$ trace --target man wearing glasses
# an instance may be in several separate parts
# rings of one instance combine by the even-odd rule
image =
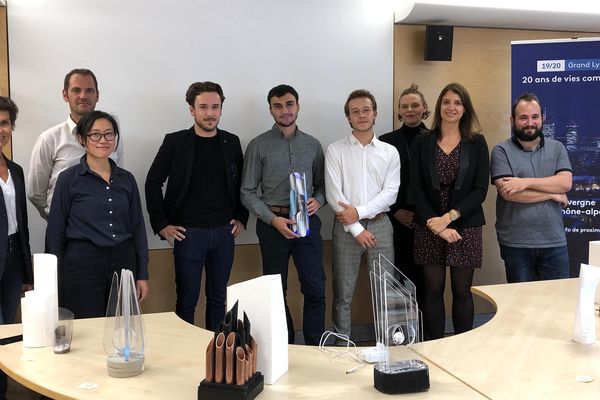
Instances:
[[[43,218],[47,220],[57,178],[60,173],[69,167],[78,163],[86,151],[78,141],[75,134],[76,126],[82,116],[94,110],[99,98],[98,84],[94,73],[88,69],[78,68],[70,71],[65,77],[62,93],[64,101],[69,104],[70,112],[69,118],[64,122],[50,128],[41,134],[34,145],[31,156],[28,177],[26,181],[27,196]],[[121,168],[123,157],[123,143],[110,156]]]
[[[211,82],[195,82],[189,88],[185,97],[195,124],[191,128],[166,135],[147,175],[145,186],[147,207],[153,231],[174,246],[175,275],[177,296],[176,313],[182,319],[193,324],[196,305],[198,301],[203,267],[206,272],[206,328],[215,331],[225,314],[226,289],[233,263],[235,244],[234,239],[245,227],[249,214],[240,201],[240,184],[243,165],[243,158],[239,137],[217,128],[221,116],[224,97],[221,85]],[[162,188],[168,178],[164,199]]]
[[[369,269],[382,253],[389,261],[394,262],[393,229],[386,212],[395,201],[400,183],[400,163],[398,153],[394,147],[377,139],[374,134],[373,128],[377,114],[377,104],[373,95],[367,90],[355,90],[349,96],[344,107],[345,114],[352,129],[352,134],[328,146],[325,159],[325,184],[327,201],[336,213],[333,230],[333,326],[335,332],[349,336],[351,332],[351,304],[359,269],[362,254],[366,252]]]

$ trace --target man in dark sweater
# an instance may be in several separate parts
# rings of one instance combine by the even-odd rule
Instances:
[[[235,243],[234,238],[246,227],[248,212],[241,203],[239,193],[243,162],[243,158],[239,137],[217,128],[221,116],[224,97],[221,85],[211,82],[196,82],[189,87],[185,97],[195,124],[191,128],[166,135],[148,173],[145,186],[147,206],[153,231],[174,246],[175,275],[177,291],[176,314],[189,323],[194,323],[195,307],[198,301],[203,267],[206,271],[206,329],[215,330],[225,314],[226,289],[233,262]],[[163,199],[162,186],[168,178],[167,188]]]

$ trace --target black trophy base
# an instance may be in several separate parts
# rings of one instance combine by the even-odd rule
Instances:
[[[398,362],[380,363],[375,366],[374,371],[374,386],[378,391],[388,394],[396,394],[420,392],[428,390],[430,386],[428,366],[420,360],[405,360]]]
[[[208,382],[204,380],[199,384],[197,398],[203,400],[251,400],[255,398],[262,392],[264,385],[264,378],[262,374],[257,371],[244,386],[233,385],[229,385],[222,383]]]

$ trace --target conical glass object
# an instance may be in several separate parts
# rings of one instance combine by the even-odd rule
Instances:
[[[107,361],[108,375],[114,377],[128,377],[140,374],[144,369],[144,327],[133,275],[130,270],[122,269],[120,282],[118,275],[114,273],[107,309],[104,336],[104,348],[108,356]]]

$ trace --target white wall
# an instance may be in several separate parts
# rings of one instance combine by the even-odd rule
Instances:
[[[270,128],[272,123],[265,98],[269,89],[279,83],[289,83],[299,90],[301,107],[299,127],[320,139],[324,146],[350,133],[343,111],[343,104],[350,91],[365,87],[374,93],[380,105],[376,128],[378,135],[391,130],[393,119],[393,10],[389,1],[349,0],[260,1],[234,0],[218,1],[196,0],[18,0],[8,5],[10,80],[11,96],[20,108],[13,148],[14,158],[27,172],[33,143],[42,131],[67,118],[68,108],[61,95],[64,75],[74,67],[92,68],[99,80],[100,100],[96,108],[115,114],[120,122],[125,152],[125,167],[134,173],[142,194],[146,174],[165,133],[187,128],[193,124],[183,97],[189,84],[196,81],[211,80],[222,84],[226,97],[220,127],[240,136],[244,149],[251,138]],[[30,226],[33,252],[42,251],[45,223],[30,205]],[[332,213],[328,208],[320,212],[324,220],[324,237],[330,238]],[[253,217],[252,224],[237,243],[256,243]],[[151,232],[147,221],[149,244],[154,248],[165,246]]]

